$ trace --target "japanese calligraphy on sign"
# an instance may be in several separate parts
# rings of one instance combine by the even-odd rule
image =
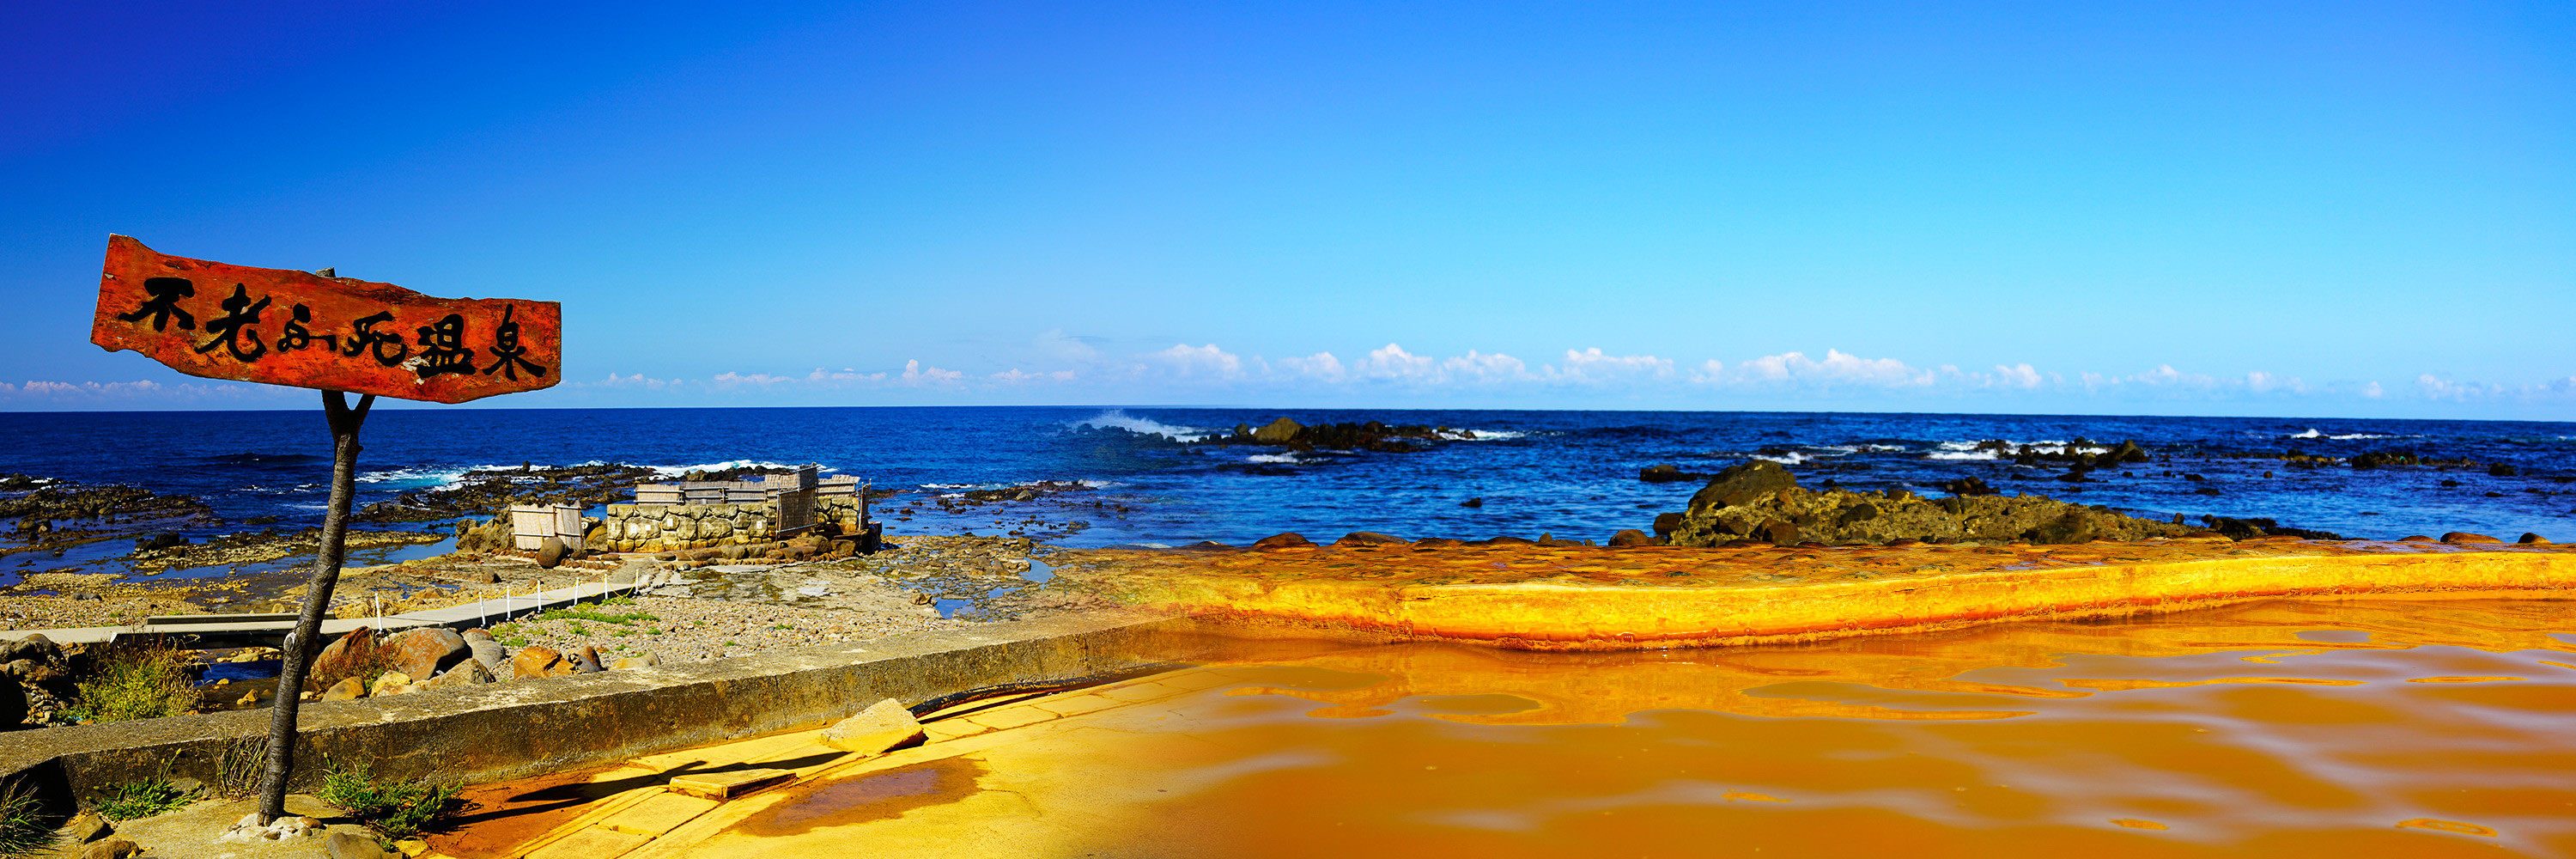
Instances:
[[[449,403],[549,387],[560,381],[560,304],[504,299],[444,299],[426,296],[396,286],[294,270],[257,268],[159,254],[129,236],[110,236],[91,341],[109,351],[132,349],[188,375]]]

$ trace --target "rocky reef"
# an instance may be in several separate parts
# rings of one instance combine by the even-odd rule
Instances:
[[[1377,421],[1304,425],[1284,416],[1258,428],[1238,423],[1233,433],[1199,440],[1198,444],[1273,446],[1297,451],[1330,450],[1362,450],[1391,453],[1419,452],[1438,442],[1476,438],[1472,431],[1420,425],[1390,425]]]
[[[1708,547],[1741,539],[1785,545],[1810,541],[1830,544],[1916,540],[1927,542],[1976,541],[2058,544],[2184,536],[2209,529],[2182,523],[2132,517],[2103,506],[2088,506],[2041,497],[1974,494],[1982,485],[1942,499],[1928,499],[1907,491],[1865,492],[1801,489],[1794,476],[1775,462],[1756,460],[1727,467],[1693,497],[1686,511],[1658,516],[1655,530],[1673,545]]]

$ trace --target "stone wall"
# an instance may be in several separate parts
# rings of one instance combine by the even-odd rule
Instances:
[[[606,506],[600,527],[589,529],[586,546],[593,549],[625,552],[678,550],[764,542],[778,538],[773,529],[779,518],[776,502],[734,504],[660,505],[614,504]],[[861,525],[858,499],[851,497],[827,497],[816,500],[814,522],[832,535],[856,534]]]

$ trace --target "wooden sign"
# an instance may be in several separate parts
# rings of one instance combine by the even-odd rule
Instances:
[[[258,268],[159,254],[129,236],[111,235],[101,280],[91,342],[111,351],[130,349],[194,376],[452,403],[549,387],[561,380],[559,303],[503,299],[441,299],[391,285],[293,270]]]

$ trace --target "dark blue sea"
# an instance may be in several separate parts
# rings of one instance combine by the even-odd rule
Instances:
[[[468,468],[624,462],[679,472],[740,463],[810,463],[906,492],[918,513],[889,527],[892,539],[907,533],[1002,533],[1026,516],[1090,527],[1030,532],[1057,545],[1237,543],[1288,530],[1325,540],[1356,529],[1417,536],[1603,538],[1684,506],[1697,483],[1647,484],[1638,469],[1663,462],[1706,473],[1755,456],[1783,462],[1809,487],[1902,488],[1938,497],[1940,481],[1975,475],[2006,493],[2041,494],[2155,516],[2269,517],[2284,525],[2373,538],[2458,531],[2576,540],[2576,423],[2466,421],[1709,412],[1319,410],[1062,407],[875,408],[376,411],[364,426],[359,505],[454,480]],[[189,526],[192,539],[246,529],[249,518],[276,515],[285,529],[319,524],[330,464],[327,434],[319,412],[0,413],[0,471],[202,497],[225,521]],[[1477,436],[1415,453],[1310,451],[1186,444],[1190,438],[1285,416],[1304,423],[1377,421],[1467,429]],[[2076,484],[2053,481],[2057,468],[2021,466],[1973,447],[1985,439],[2037,445],[2134,440],[2167,462],[2132,467],[2126,476]],[[2241,455],[2293,451],[2339,456],[2397,450],[2513,466],[2515,476],[2494,476],[2484,467],[2285,468],[2280,461]],[[986,506],[951,515],[922,502],[939,493],[1044,481],[1081,481],[1094,489],[1052,496],[1017,514]],[[130,545],[111,541],[54,558],[9,560],[10,572],[112,563]],[[370,563],[437,552],[444,546],[416,546],[352,560]]]

